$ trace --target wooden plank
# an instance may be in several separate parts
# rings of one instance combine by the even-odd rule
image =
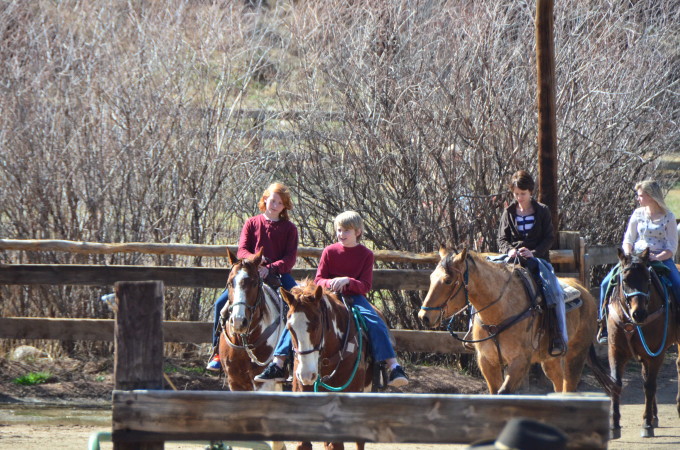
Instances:
[[[104,254],[127,253],[198,256],[217,257],[226,258],[228,248],[234,255],[237,251],[237,245],[168,244],[135,242],[127,243],[111,243],[81,242],[62,240],[24,240],[0,239],[0,250],[59,252],[64,252],[82,254]],[[417,253],[393,250],[374,250],[375,261],[420,264],[436,264],[439,260],[438,252],[422,253]],[[568,251],[556,250],[550,250],[551,261],[555,263],[573,262],[574,255]],[[298,256],[320,258],[323,249],[312,247],[298,247]]]
[[[163,283],[159,281],[145,281],[143,282],[118,282],[115,287],[117,309],[114,336],[114,389],[163,389],[163,334],[162,323],[164,307]],[[115,450],[132,450],[142,448],[146,450],[164,449],[163,440],[155,439],[140,446],[140,442],[118,442],[114,437],[113,441]]]
[[[474,350],[470,350],[463,346],[461,342],[452,337],[448,331],[426,331],[414,330],[392,329],[391,332],[394,337],[396,342],[395,349],[399,351],[408,352],[437,353],[449,353],[453,354],[470,353],[474,353]],[[455,333],[459,338],[464,338],[466,332],[457,332]]]
[[[113,341],[115,320],[108,319],[40,318],[18,317],[0,317],[0,339],[43,339]],[[396,342],[396,349],[400,351],[430,353],[473,353],[444,331],[427,331],[395,329],[391,330]],[[206,322],[172,321],[162,321],[164,342],[175,342],[201,344],[210,343],[212,336],[212,323]],[[458,337],[463,337],[466,332],[457,332]]]
[[[463,443],[495,438],[507,420],[513,417],[526,417],[549,423],[561,429],[568,435],[571,448],[606,448],[609,431],[609,398],[601,394],[590,395],[508,396],[474,395],[418,394],[321,393],[189,391],[117,391],[113,391],[113,437],[119,440],[167,439],[256,440],[362,441],[373,442],[444,444]]]
[[[617,250],[617,246],[589,246],[587,250],[588,259],[591,266],[594,266],[608,264],[616,264],[618,261]]]
[[[161,280],[167,286],[176,286],[200,288],[224,288],[229,270],[224,268],[127,266],[82,265],[30,264],[0,265],[0,284],[41,285],[79,285],[102,286],[112,285],[118,281],[130,281]],[[430,270],[375,269],[373,289],[410,290],[428,289]],[[292,274],[295,279],[314,278],[316,271],[315,267],[305,269],[293,269]]]

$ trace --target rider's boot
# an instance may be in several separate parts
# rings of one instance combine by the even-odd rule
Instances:
[[[556,308],[549,308],[547,312],[549,316],[548,318],[550,342],[549,347],[549,354],[553,357],[559,357],[564,355],[567,351],[567,345],[563,338],[559,325]]]

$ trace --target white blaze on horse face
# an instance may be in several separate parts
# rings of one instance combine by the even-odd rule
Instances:
[[[311,350],[315,347],[308,332],[309,326],[309,321],[304,313],[295,312],[289,317],[288,322],[290,326],[294,331],[297,339],[297,351],[304,352]],[[312,385],[316,380],[318,373],[318,365],[319,351],[314,351],[305,355],[296,354],[299,363],[296,371],[296,375],[300,382],[305,385]]]
[[[235,305],[231,312],[230,319],[235,332],[243,332],[247,329],[246,322],[247,300],[246,293],[241,286],[241,281],[249,276],[248,275],[245,269],[241,269],[235,276],[232,281],[233,285],[233,293],[234,297],[231,301],[232,305]]]
[[[430,286],[427,295],[423,302],[423,306],[434,307],[442,306],[445,301],[446,293],[442,291],[442,287],[448,287],[443,281],[447,275],[444,267],[439,263],[430,276]],[[421,309],[418,314],[419,319],[424,322],[427,326],[433,327],[438,325],[440,320],[441,312],[440,310],[427,310]]]

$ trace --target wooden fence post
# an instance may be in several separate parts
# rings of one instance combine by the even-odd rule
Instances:
[[[115,287],[117,310],[114,334],[114,384],[116,390],[155,389],[163,389],[163,332],[162,327],[164,304],[164,287],[162,281],[139,281],[137,282],[116,282]],[[138,449],[149,450],[164,449],[164,442],[117,442],[114,436],[114,449],[119,450]]]

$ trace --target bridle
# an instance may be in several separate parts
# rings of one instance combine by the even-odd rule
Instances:
[[[256,310],[259,310],[264,301],[265,295],[265,288],[263,280],[259,276],[257,288],[257,295],[254,305],[249,305],[247,301],[240,301],[229,305],[228,311],[230,316],[233,308],[237,306],[243,305],[250,314],[246,316],[248,320],[248,328],[244,333],[240,333],[236,335],[242,344],[233,343],[225,326],[224,331],[227,344],[233,348],[245,350],[252,362],[260,366],[266,366],[271,362],[274,356],[273,351],[265,361],[260,361],[252,351],[263,343],[278,329],[279,333],[278,339],[282,331],[280,324],[284,321],[284,310],[282,300],[275,292],[272,297],[276,300],[275,304],[279,313],[279,318],[271,323],[260,335],[254,343],[249,343],[251,334],[254,330],[253,327]]]
[[[668,293],[664,284],[660,283],[663,288],[664,304],[655,311],[647,316],[643,323],[638,323],[631,317],[630,308],[630,299],[637,296],[645,298],[645,301],[648,307],[652,286],[651,278],[653,269],[651,267],[643,266],[647,274],[647,286],[650,288],[648,292],[637,290],[630,292],[626,292],[625,285],[624,274],[632,270],[634,264],[641,264],[639,263],[632,263],[626,267],[621,268],[619,275],[619,283],[618,294],[615,298],[620,306],[623,317],[620,316],[615,308],[611,308],[610,314],[616,325],[623,330],[631,355],[636,355],[631,342],[633,334],[637,331],[644,350],[651,357],[659,356],[665,350],[668,331],[669,314]],[[649,348],[641,328],[658,319],[662,313],[665,317],[663,338],[658,350],[653,352]]]
[[[463,271],[454,268],[448,269],[446,260],[442,260],[440,264],[448,276],[450,270],[456,273],[455,278],[449,284],[453,283],[454,287],[449,295],[441,305],[432,307],[428,306],[420,306],[420,310],[431,311],[439,311],[439,315],[438,322],[442,322],[444,314],[448,306],[448,303],[457,296],[461,289],[463,289],[465,294],[465,306],[451,316],[452,319],[467,309],[469,302],[469,292],[468,288],[469,278],[468,261],[465,257],[465,270]]]

